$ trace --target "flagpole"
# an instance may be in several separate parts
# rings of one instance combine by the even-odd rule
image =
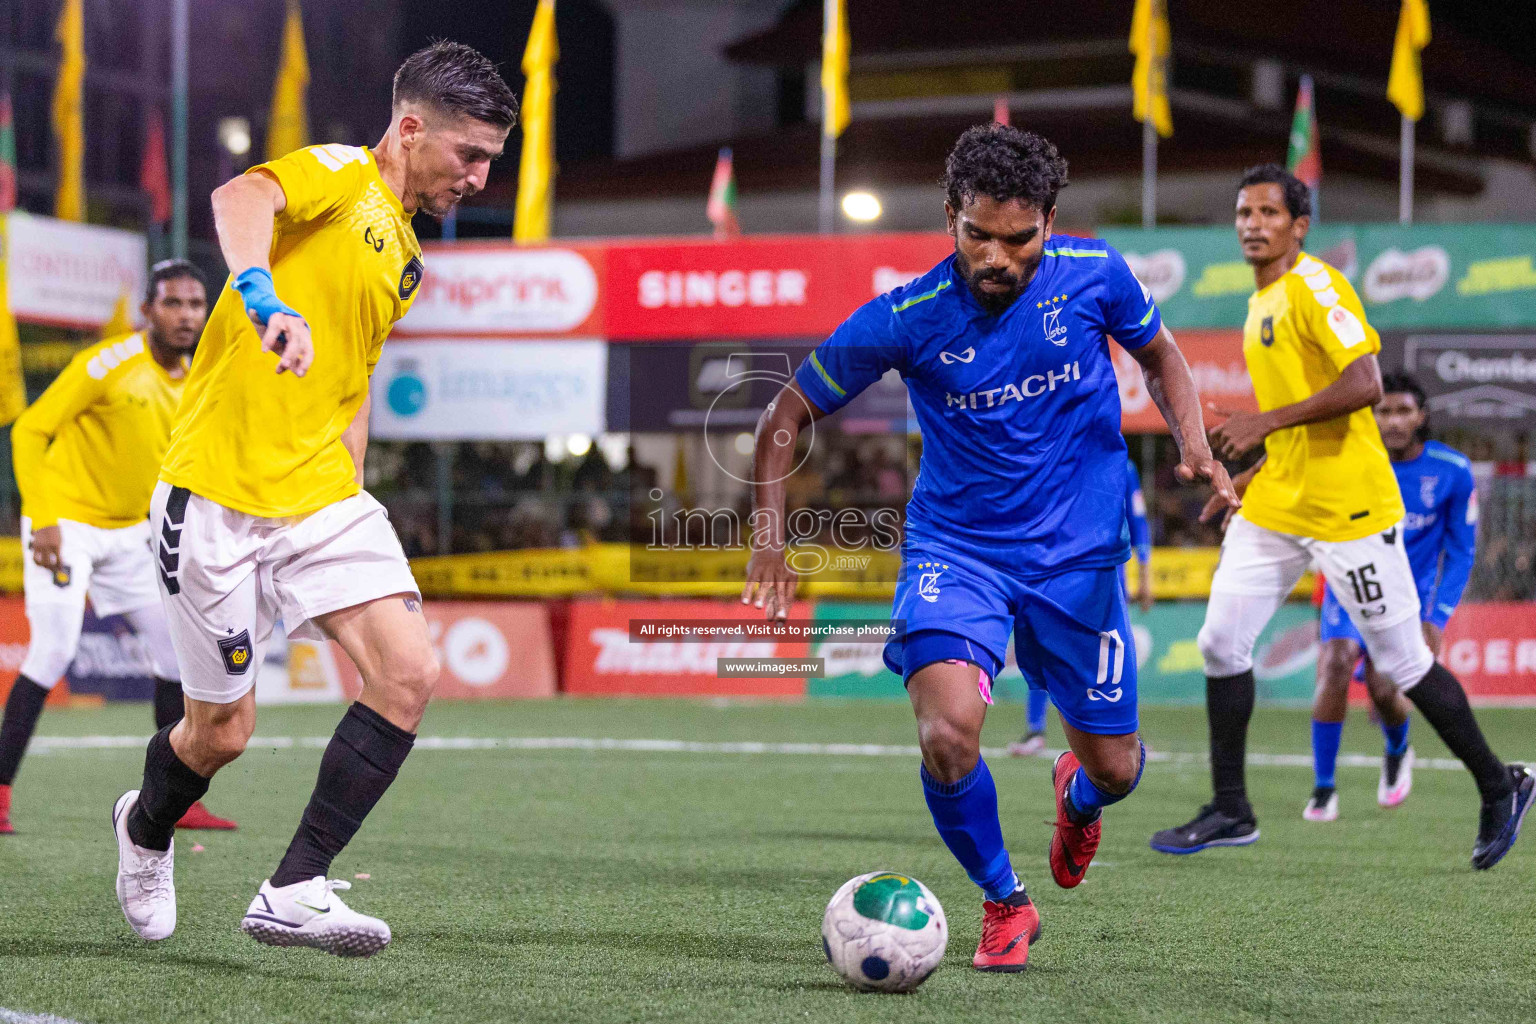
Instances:
[[[1157,134],[1150,109],[1143,123],[1143,139],[1142,226],[1148,229],[1156,226],[1157,175]]]
[[[171,155],[172,209],[171,247],[174,258],[186,258],[188,229],[187,203],[188,181],[188,78],[189,0],[172,0],[172,102],[171,117],[172,151]]]
[[[1401,119],[1400,152],[1400,177],[1399,220],[1401,224],[1411,224],[1413,219],[1414,158],[1415,150],[1415,122],[1404,115]]]
[[[834,187],[835,183],[836,137],[827,130],[828,100],[823,85],[822,106],[822,128],[820,152],[818,227],[820,233],[827,234],[833,231],[835,222]],[[823,0],[823,61],[825,61],[825,41],[830,38],[835,26],[836,5],[828,0]]]

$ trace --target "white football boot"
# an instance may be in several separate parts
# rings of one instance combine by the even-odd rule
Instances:
[[[1395,779],[1389,780],[1385,757],[1378,785],[1378,804],[1385,808],[1396,807],[1405,801],[1412,789],[1412,771],[1415,759],[1414,749],[1410,746],[1405,752],[1400,761]]]
[[[136,846],[127,833],[127,817],[139,797],[139,790],[132,790],[119,797],[113,809],[113,823],[119,854],[116,888],[119,904],[129,924],[141,938],[152,941],[161,940],[173,934],[177,921],[177,912],[173,870],[174,860],[174,838],[165,853]]]
[[[333,892],[352,888],[349,882],[318,877],[279,888],[264,880],[241,923],[241,929],[257,941],[274,946],[309,946],[342,957],[366,957],[381,951],[391,941],[391,932],[386,922],[351,910]]]
[[[1315,791],[1309,799],[1303,811],[1303,816],[1305,820],[1317,822],[1331,822],[1337,820],[1339,803],[1336,791],[1330,792],[1324,801],[1319,801],[1319,793]]]

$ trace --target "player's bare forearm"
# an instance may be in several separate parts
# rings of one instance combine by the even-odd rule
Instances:
[[[273,239],[273,217],[287,207],[285,193],[275,180],[262,173],[239,175],[212,192],[212,203],[216,231],[223,256],[231,274],[235,276],[252,267],[270,269],[270,251]]]
[[[1240,508],[1241,502],[1223,465],[1213,456],[1206,438],[1198,391],[1192,374],[1170,331],[1164,326],[1152,342],[1130,352],[1141,366],[1148,390],[1168,425],[1180,454],[1180,463],[1175,469],[1175,476],[1183,483],[1206,481],[1214,491],[1212,501],[1231,509]]]
[[[1373,405],[1382,398],[1381,370],[1375,356],[1368,353],[1351,362],[1334,382],[1306,399],[1264,412],[1231,412],[1228,419],[1213,431],[1212,440],[1217,454],[1228,459],[1239,458],[1263,443],[1270,434],[1282,429],[1335,419]]]
[[[1168,425],[1182,460],[1187,462],[1192,458],[1209,458],[1211,454],[1207,441],[1197,387],[1187,363],[1166,325],[1152,341],[1131,353],[1141,366],[1149,393]]]
[[[364,466],[368,441],[368,422],[371,406],[371,394],[367,394],[358,412],[342,436],[342,441],[354,462],[356,481],[361,486],[364,482]]]
[[[794,381],[783,388],[760,417],[757,426],[753,465],[753,511],[749,525],[751,550],[742,600],[764,610],[768,617],[786,618],[799,577],[786,563],[785,481],[791,472],[800,431],[813,420],[813,407]]]

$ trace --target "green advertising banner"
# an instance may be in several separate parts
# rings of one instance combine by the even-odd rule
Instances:
[[[1195,640],[1206,614],[1204,602],[1160,602],[1147,614],[1134,607],[1131,612],[1137,659],[1139,700],[1143,704],[1203,704],[1205,697],[1203,662]],[[1296,703],[1311,701],[1318,650],[1318,618],[1311,606],[1293,601],[1282,606],[1256,643],[1254,672],[1260,701]],[[879,643],[822,642],[814,644],[810,656],[825,659],[825,678],[808,679],[808,696],[905,699],[901,679],[884,666]],[[887,618],[890,605],[878,603],[817,602],[815,613],[817,622]],[[1023,702],[1027,686],[1015,664],[1011,643],[1008,664],[993,688],[998,702]]]
[[[1431,328],[1464,329],[1536,327],[1536,225],[1448,225],[1322,224],[1311,230],[1306,251],[1343,272],[1360,294],[1370,321],[1378,330]],[[1170,328],[1241,327],[1254,286],[1251,269],[1243,262],[1234,229],[1228,227],[1138,229],[1103,228],[1100,234],[1125,256],[1133,271],[1155,297]]]

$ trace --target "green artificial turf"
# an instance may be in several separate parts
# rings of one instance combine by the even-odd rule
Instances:
[[[321,750],[301,744],[252,750],[218,777],[207,803],[242,823],[236,834],[183,833],[178,838],[179,931],[149,946],[132,935],[114,901],[110,804],[140,777],[142,747],[39,751],[22,766],[12,815],[20,834],[0,838],[0,1008],[91,1022],[431,1021],[435,1022],[780,1021],[1505,1021],[1529,1019],[1536,1004],[1536,836],[1528,836],[1494,872],[1474,873],[1467,864],[1478,812],[1471,780],[1461,771],[1420,770],[1410,802],[1393,812],[1376,808],[1374,768],[1340,769],[1341,821],[1324,826],[1299,819],[1312,779],[1303,767],[1253,766],[1248,773],[1264,836],[1257,846],[1174,859],[1148,850],[1149,833],[1188,818],[1207,795],[1206,767],[1190,760],[1152,763],[1136,796],[1107,813],[1101,854],[1078,890],[1057,890],[1044,864],[1051,804],[1047,760],[992,760],[1014,863],[1041,907],[1045,932],[1024,975],[981,975],[968,968],[979,931],[979,896],[934,834],[911,757],[773,753],[420,749],[334,870],[339,878],[367,872],[345,899],[391,922],[394,944],[366,962],[259,946],[236,929],[244,908],[288,841],[311,786]],[[871,702],[741,705],[682,702],[564,701],[434,706],[422,735],[587,737],[912,745],[910,711],[902,704]],[[947,910],[953,938],[942,968],[912,996],[847,992],[824,963],[817,932],[824,903],[845,878],[882,867],[916,875],[934,890]],[[131,705],[47,713],[40,736],[148,735],[149,710]],[[1157,752],[1200,752],[1206,724],[1199,709],[1147,709],[1144,733]],[[1305,711],[1267,708],[1255,716],[1250,752],[1303,754],[1308,749]],[[338,707],[262,709],[259,737],[327,737]],[[1481,718],[1504,757],[1536,757],[1536,710],[1488,711]],[[1379,752],[1380,735],[1357,713],[1344,733],[1345,752]],[[986,742],[1000,746],[1018,731],[1022,709],[997,709]],[[1421,757],[1447,756],[1420,721],[1414,740]]]

